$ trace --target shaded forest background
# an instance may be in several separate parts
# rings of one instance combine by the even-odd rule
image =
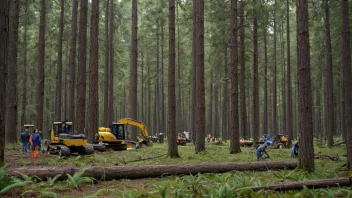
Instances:
[[[92,8],[90,1],[72,1],[46,0],[45,11],[45,55],[43,59],[45,67],[43,73],[45,77],[43,101],[37,99],[37,84],[39,77],[37,67],[39,58],[40,8],[44,9],[40,1],[29,0],[20,2],[18,9],[18,57],[9,61],[10,65],[17,60],[16,75],[9,70],[9,85],[14,84],[17,91],[14,98],[7,100],[7,114],[12,107],[18,110],[15,126],[10,121],[12,116],[7,115],[6,128],[8,142],[14,142],[23,123],[35,123],[39,129],[45,131],[49,129],[53,121],[67,119],[77,124],[76,131],[83,131],[88,125],[87,113],[89,97],[88,92],[90,49],[91,24],[90,19]],[[240,1],[238,11],[238,26],[239,82],[240,86],[239,95],[244,94],[240,99],[240,136],[258,138],[262,134],[288,133],[288,121],[292,122],[292,138],[298,138],[298,103],[296,73],[297,69],[296,26],[295,1],[265,1]],[[309,19],[314,135],[321,138],[329,135],[329,144],[333,144],[332,136],[345,134],[343,129],[344,109],[341,55],[342,43],[341,9],[339,1],[327,1],[314,0],[309,2]],[[137,74],[138,78],[137,95],[138,120],[145,122],[151,134],[166,133],[167,123],[167,96],[168,42],[168,3],[162,0],[138,0],[138,49]],[[98,69],[99,105],[98,126],[106,126],[111,122],[123,117],[130,117],[130,79],[131,15],[132,5],[130,0],[108,1],[100,1],[98,35],[99,44]],[[216,137],[228,139],[231,126],[230,113],[230,91],[231,87],[230,72],[230,1],[214,0],[205,3],[204,48],[206,119],[206,133]],[[192,25],[192,1],[188,0],[176,1],[176,132],[193,131],[195,106],[192,101],[195,97],[193,88]],[[258,28],[258,85],[259,113],[254,114],[259,118],[259,126],[254,124],[253,105],[253,38],[254,31],[253,9],[257,10]],[[82,38],[81,25],[82,9],[87,8],[87,41],[86,48],[79,47]],[[328,66],[326,34],[326,7],[329,11],[329,26],[331,34],[331,70]],[[42,102],[44,114],[42,124],[38,124],[37,104]],[[11,17],[16,17],[14,6],[18,1],[11,1]],[[259,134],[253,135],[253,127],[259,127]],[[82,59],[86,61],[86,69],[81,70]],[[287,108],[288,98],[292,98],[292,107]],[[287,56],[288,37],[290,44],[290,56]],[[288,81],[288,64],[290,64],[290,81]],[[86,6],[82,6],[81,2],[87,2]],[[62,56],[58,55],[62,46]],[[289,85],[293,90],[288,93]],[[58,80],[62,74],[62,82]]]

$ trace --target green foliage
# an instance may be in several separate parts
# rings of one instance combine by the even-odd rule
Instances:
[[[11,177],[7,175],[5,169],[6,169],[6,165],[0,168],[0,195],[5,193],[12,189],[19,187],[22,187],[31,183],[32,183],[31,179],[24,180],[24,181],[11,176]],[[20,174],[24,176],[22,173]]]
[[[67,177],[68,177],[66,181],[69,186],[78,189],[78,186],[84,183],[92,183],[93,186],[95,179],[91,177],[84,177],[83,175],[87,168],[84,168],[77,172],[73,174],[75,175],[71,176],[71,175],[67,173]]]

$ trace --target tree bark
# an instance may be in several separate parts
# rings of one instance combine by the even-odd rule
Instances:
[[[296,0],[296,10],[297,30],[298,34],[297,43],[298,52],[297,57],[297,70],[299,105],[299,137],[300,147],[299,164],[299,168],[308,171],[314,171],[314,159],[313,136],[312,109],[311,85],[310,64],[310,52],[309,39],[308,16],[308,4],[307,0]]]
[[[176,133],[179,132],[181,132],[181,130],[187,130],[186,128],[186,124],[185,124],[183,119],[185,114],[183,113],[182,100],[183,102],[182,96],[181,77],[181,53],[180,44],[181,40],[180,33],[179,14],[178,16],[179,10],[179,1],[177,1],[176,13],[177,15],[177,40],[178,41],[177,46],[177,68],[178,66],[177,72],[177,76],[176,80],[177,86],[177,98],[178,98],[176,102]]]
[[[273,134],[277,134],[278,133],[277,126],[277,72],[276,53],[277,49],[276,42],[276,31],[277,33],[276,26],[276,17],[277,1],[275,0],[274,21],[274,27],[273,31],[274,47],[273,66],[273,93],[273,110],[272,108],[273,114],[272,120],[273,124]]]
[[[17,80],[17,66],[18,60],[17,62],[18,52],[18,36],[19,20],[20,4],[20,0],[11,0],[10,23],[9,43],[8,64],[8,72],[6,98],[6,120],[7,140],[9,143],[13,143],[17,142],[17,117],[18,113]]]
[[[28,29],[28,25],[29,17],[26,17],[24,20],[24,24],[23,43],[24,52],[23,59],[23,77],[22,102],[21,120],[21,124],[24,124],[26,121],[27,123],[26,116],[27,98],[27,69],[28,71],[27,64],[27,54],[28,40],[27,35]],[[27,13],[28,11],[29,4],[28,1],[25,1],[24,5],[25,7],[25,11],[23,12]]]
[[[86,63],[87,29],[87,21],[88,1],[86,0],[81,0],[80,7],[80,15],[79,36],[79,51],[78,58],[79,62],[78,67],[77,84],[77,88],[76,115],[75,120],[76,124],[76,130],[80,133],[86,133],[85,129],[85,125],[86,99]]]
[[[109,125],[109,90],[110,92],[109,85],[110,78],[109,71],[110,71],[109,66],[109,56],[110,54],[109,47],[109,2],[110,0],[106,0],[105,17],[105,41],[104,45],[105,49],[104,66],[104,98],[103,125],[106,127],[110,126]]]
[[[137,49],[137,33],[138,27],[137,14],[138,16],[137,9],[137,0],[132,0],[132,23],[131,30],[132,34],[131,35],[131,60],[130,81],[130,112],[131,110],[130,115],[132,119],[137,119],[137,91],[138,93],[137,86],[137,82],[138,84],[137,77],[137,60],[138,56]],[[137,138],[137,132],[136,127],[132,127],[131,136],[132,140],[136,140]]]
[[[36,126],[40,131],[43,130],[43,126],[44,102],[44,90],[45,70],[44,72],[45,66],[44,68],[45,60],[45,32],[46,10],[46,0],[41,0],[40,18],[39,35],[38,59],[37,78],[38,76],[37,83],[36,106],[37,114],[37,119]]]
[[[69,93],[68,114],[68,120],[71,121],[75,122],[74,118],[75,114],[75,108],[76,110],[75,101],[76,80],[76,53],[77,33],[77,16],[78,4],[78,0],[73,0],[72,4],[73,4],[72,8],[72,12],[71,35],[70,53],[69,62]],[[81,3],[85,1],[87,0],[81,0]],[[82,15],[82,13],[80,17],[84,17]],[[82,4],[81,7],[82,9]],[[81,36],[80,39],[81,41]]]
[[[240,100],[241,108],[241,134],[243,138],[244,138],[250,135],[248,134],[247,133],[247,115],[246,106],[247,108],[246,99],[246,90],[245,81],[246,77],[245,58],[245,23],[244,25],[245,17],[244,12],[245,6],[245,2],[241,0],[240,5],[240,55],[240,68],[241,66],[240,73],[241,73],[240,80],[240,91],[241,97],[240,95],[241,101]]]
[[[287,131],[289,143],[289,145],[291,145],[293,138],[293,110],[292,101],[291,74],[291,64],[290,45],[290,25],[289,21],[290,17],[289,12],[289,0],[287,0],[286,3],[286,10],[287,8],[286,16],[287,36],[287,81],[287,109],[286,113],[287,113],[286,119]]]
[[[196,115],[197,119],[196,120],[196,141],[195,152],[197,153],[205,151],[205,100],[204,77],[204,0],[197,0],[193,2],[195,2],[197,7],[196,12],[197,10],[196,17],[197,15],[196,26],[196,55],[197,53],[196,62],[196,75],[197,75],[196,79],[197,110]]]
[[[267,45],[267,27],[265,27],[264,30],[264,68],[264,102],[263,123],[263,134],[270,132],[268,130],[268,62]]]
[[[201,173],[221,173],[235,170],[240,171],[264,171],[271,170],[292,169],[296,168],[297,164],[296,162],[278,161],[280,162],[239,162],[217,163],[191,164],[158,165],[136,166],[121,166],[99,167],[88,167],[83,176],[89,176],[98,179],[120,179],[127,178],[132,179],[136,178],[157,177],[169,175],[185,175]],[[56,167],[52,168],[35,168],[31,169],[27,168],[10,168],[6,171],[9,176],[21,177],[20,172],[30,177],[34,176],[43,179],[61,174],[63,176],[59,179],[66,179],[67,174],[72,175],[82,169],[82,167]]]
[[[339,178],[327,179],[313,180],[309,180],[297,182],[286,182],[279,184],[273,184],[265,186],[251,187],[247,187],[255,191],[264,190],[284,191],[295,190],[300,190],[306,187],[309,189],[327,188],[334,187],[350,186],[352,184],[351,179],[352,178],[345,177],[341,177]]]
[[[165,127],[165,111],[164,92],[164,22],[162,19],[161,26],[161,66],[160,85],[160,89],[159,93],[161,97],[160,98],[159,110],[160,114],[159,113],[160,119],[159,128],[162,133],[164,133],[166,132]]]
[[[228,73],[228,67],[227,52],[228,44],[226,41],[224,48],[225,46],[224,55],[224,78],[225,78],[223,90],[224,97],[223,100],[223,112],[222,116],[223,122],[222,126],[223,126],[222,134],[222,138],[225,140],[229,139],[228,138],[228,128],[229,130],[228,124],[229,126],[228,119],[228,78],[229,80]]]
[[[58,43],[58,59],[57,72],[56,87],[56,91],[55,110],[55,119],[57,120],[61,120],[62,100],[62,49],[63,35],[63,31],[64,25],[63,27],[64,15],[64,0],[60,0],[61,11],[60,14],[59,30]]]
[[[115,77],[114,72],[114,57],[115,53],[114,48],[114,35],[115,29],[114,22],[115,12],[114,14],[115,4],[113,0],[111,1],[110,10],[110,32],[109,36],[110,38],[109,40],[110,44],[109,51],[110,55],[109,56],[110,59],[109,64],[110,62],[109,69],[109,87],[108,85],[109,91],[109,97],[108,104],[109,108],[108,118],[108,122],[111,123],[118,120],[117,119],[117,118],[114,119],[114,93],[114,81]]]
[[[175,158],[179,157],[178,150],[176,142],[176,110],[175,77],[175,23],[175,0],[169,0],[169,57],[168,80],[168,154],[171,158]]]
[[[197,56],[196,42],[197,36],[196,32],[197,30],[196,26],[197,24],[197,10],[196,1],[193,1],[192,14],[192,24],[193,22],[192,31],[192,102],[191,117],[191,121],[192,119],[191,125],[192,139],[195,144],[195,142],[197,137],[196,132],[196,115],[197,109],[196,90],[196,86],[197,78],[196,80],[197,74],[196,76],[197,71],[196,67],[197,61],[196,62]]]
[[[254,6],[253,11],[254,16],[253,17],[253,27],[254,31],[253,36],[253,45],[254,49],[253,56],[253,116],[253,130],[252,132],[253,136],[252,136],[255,141],[258,140],[259,136],[259,88],[258,83],[259,85],[258,66],[258,18],[257,13],[256,6]],[[255,3],[257,1],[253,0],[254,4]]]
[[[327,75],[326,81],[327,85],[327,97],[328,107],[327,105],[328,111],[328,116],[326,119],[327,124],[328,128],[327,132],[328,140],[328,146],[331,147],[334,143],[333,136],[335,133],[335,122],[334,109],[333,88],[333,75],[332,62],[331,41],[330,31],[329,12],[329,0],[324,0],[325,4],[325,41],[326,47]]]
[[[232,67],[231,74],[231,119],[232,121],[230,137],[230,153],[232,154],[241,152],[240,146],[239,133],[239,122],[238,93],[238,60],[237,37],[237,0],[231,0],[231,69]]]
[[[9,32],[9,19],[10,1],[8,0],[4,0],[6,1],[2,1],[2,5],[0,7],[0,112],[2,112],[0,115],[0,167],[4,166],[4,159],[5,139],[5,127],[6,97],[5,99],[6,93],[6,86],[8,57]]]
[[[342,51],[343,77],[343,81],[344,93],[343,95],[345,107],[344,116],[345,114],[344,121],[344,127],[345,133],[347,137],[347,168],[352,171],[352,103],[351,105],[352,97],[352,84],[351,61],[351,57],[350,38],[349,15],[349,4],[348,0],[341,0],[342,20],[342,44],[343,42]]]
[[[89,96],[88,107],[89,105],[88,112],[88,125],[87,130],[88,138],[88,142],[94,142],[95,134],[98,127],[99,108],[98,89],[98,61],[99,49],[98,51],[99,46],[98,41],[98,33],[99,27],[98,29],[99,21],[99,0],[92,0],[91,26],[90,29],[90,53],[89,76]],[[110,109],[112,111],[114,110]]]
[[[213,94],[213,69],[211,69],[210,76],[209,88],[210,90],[209,103],[209,107],[208,111],[209,115],[208,120],[209,118],[208,123],[208,133],[211,134],[214,132],[213,127],[213,121],[212,117],[213,113],[213,99],[215,98],[212,96],[216,94]]]

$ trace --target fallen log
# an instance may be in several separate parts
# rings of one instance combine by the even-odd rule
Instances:
[[[339,156],[338,154],[334,155],[330,155],[317,153],[314,153],[314,159],[329,159],[333,161],[337,161],[339,160]]]
[[[338,146],[342,144],[346,144],[346,141],[344,141],[337,143],[333,144],[332,148],[333,147]]]
[[[284,191],[291,190],[300,190],[306,187],[310,189],[315,188],[326,188],[331,187],[348,186],[352,185],[352,181],[351,178],[347,177],[342,177],[338,178],[328,179],[314,180],[310,180],[298,182],[286,182],[279,184],[274,184],[265,186],[251,187],[247,187],[255,191],[264,190]]]
[[[102,179],[118,179],[129,178],[127,179],[141,178],[156,177],[174,175],[185,175],[201,173],[221,173],[235,170],[240,171],[264,171],[269,170],[292,169],[297,168],[297,162],[284,161],[272,162],[266,162],[263,161],[259,162],[243,162],[221,163],[188,164],[153,165],[139,166],[120,166],[98,167],[87,167],[84,176],[94,177],[99,180]],[[35,176],[41,179],[45,179],[49,177],[53,177],[60,174],[62,175],[60,179],[65,179],[68,174],[72,175],[76,172],[80,171],[83,167],[52,167],[48,168],[8,168],[6,171],[8,175],[13,176],[20,177],[19,172],[31,177]]]

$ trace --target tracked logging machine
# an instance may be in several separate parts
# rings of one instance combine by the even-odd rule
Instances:
[[[143,145],[147,146],[151,146],[150,138],[148,132],[144,123],[139,121],[128,118],[123,118],[116,123],[112,123],[108,128],[104,127],[99,128],[98,135],[96,139],[96,143],[105,144],[106,149],[119,150],[126,150],[135,149]],[[136,141],[130,140],[130,135],[127,129],[127,125],[135,126],[139,128],[141,132],[142,136],[141,140]],[[98,146],[98,144],[94,144],[94,148],[97,150],[100,150],[101,146]],[[135,145],[138,143],[140,145]]]
[[[54,122],[52,126],[52,129],[48,131],[50,134],[50,141],[46,143],[47,145],[47,152],[50,154],[57,154],[61,156],[68,156],[72,153],[85,154],[90,154],[94,153],[94,150],[93,145],[87,143],[86,135],[82,134],[73,134],[73,126],[72,122],[63,121],[61,122]]]

